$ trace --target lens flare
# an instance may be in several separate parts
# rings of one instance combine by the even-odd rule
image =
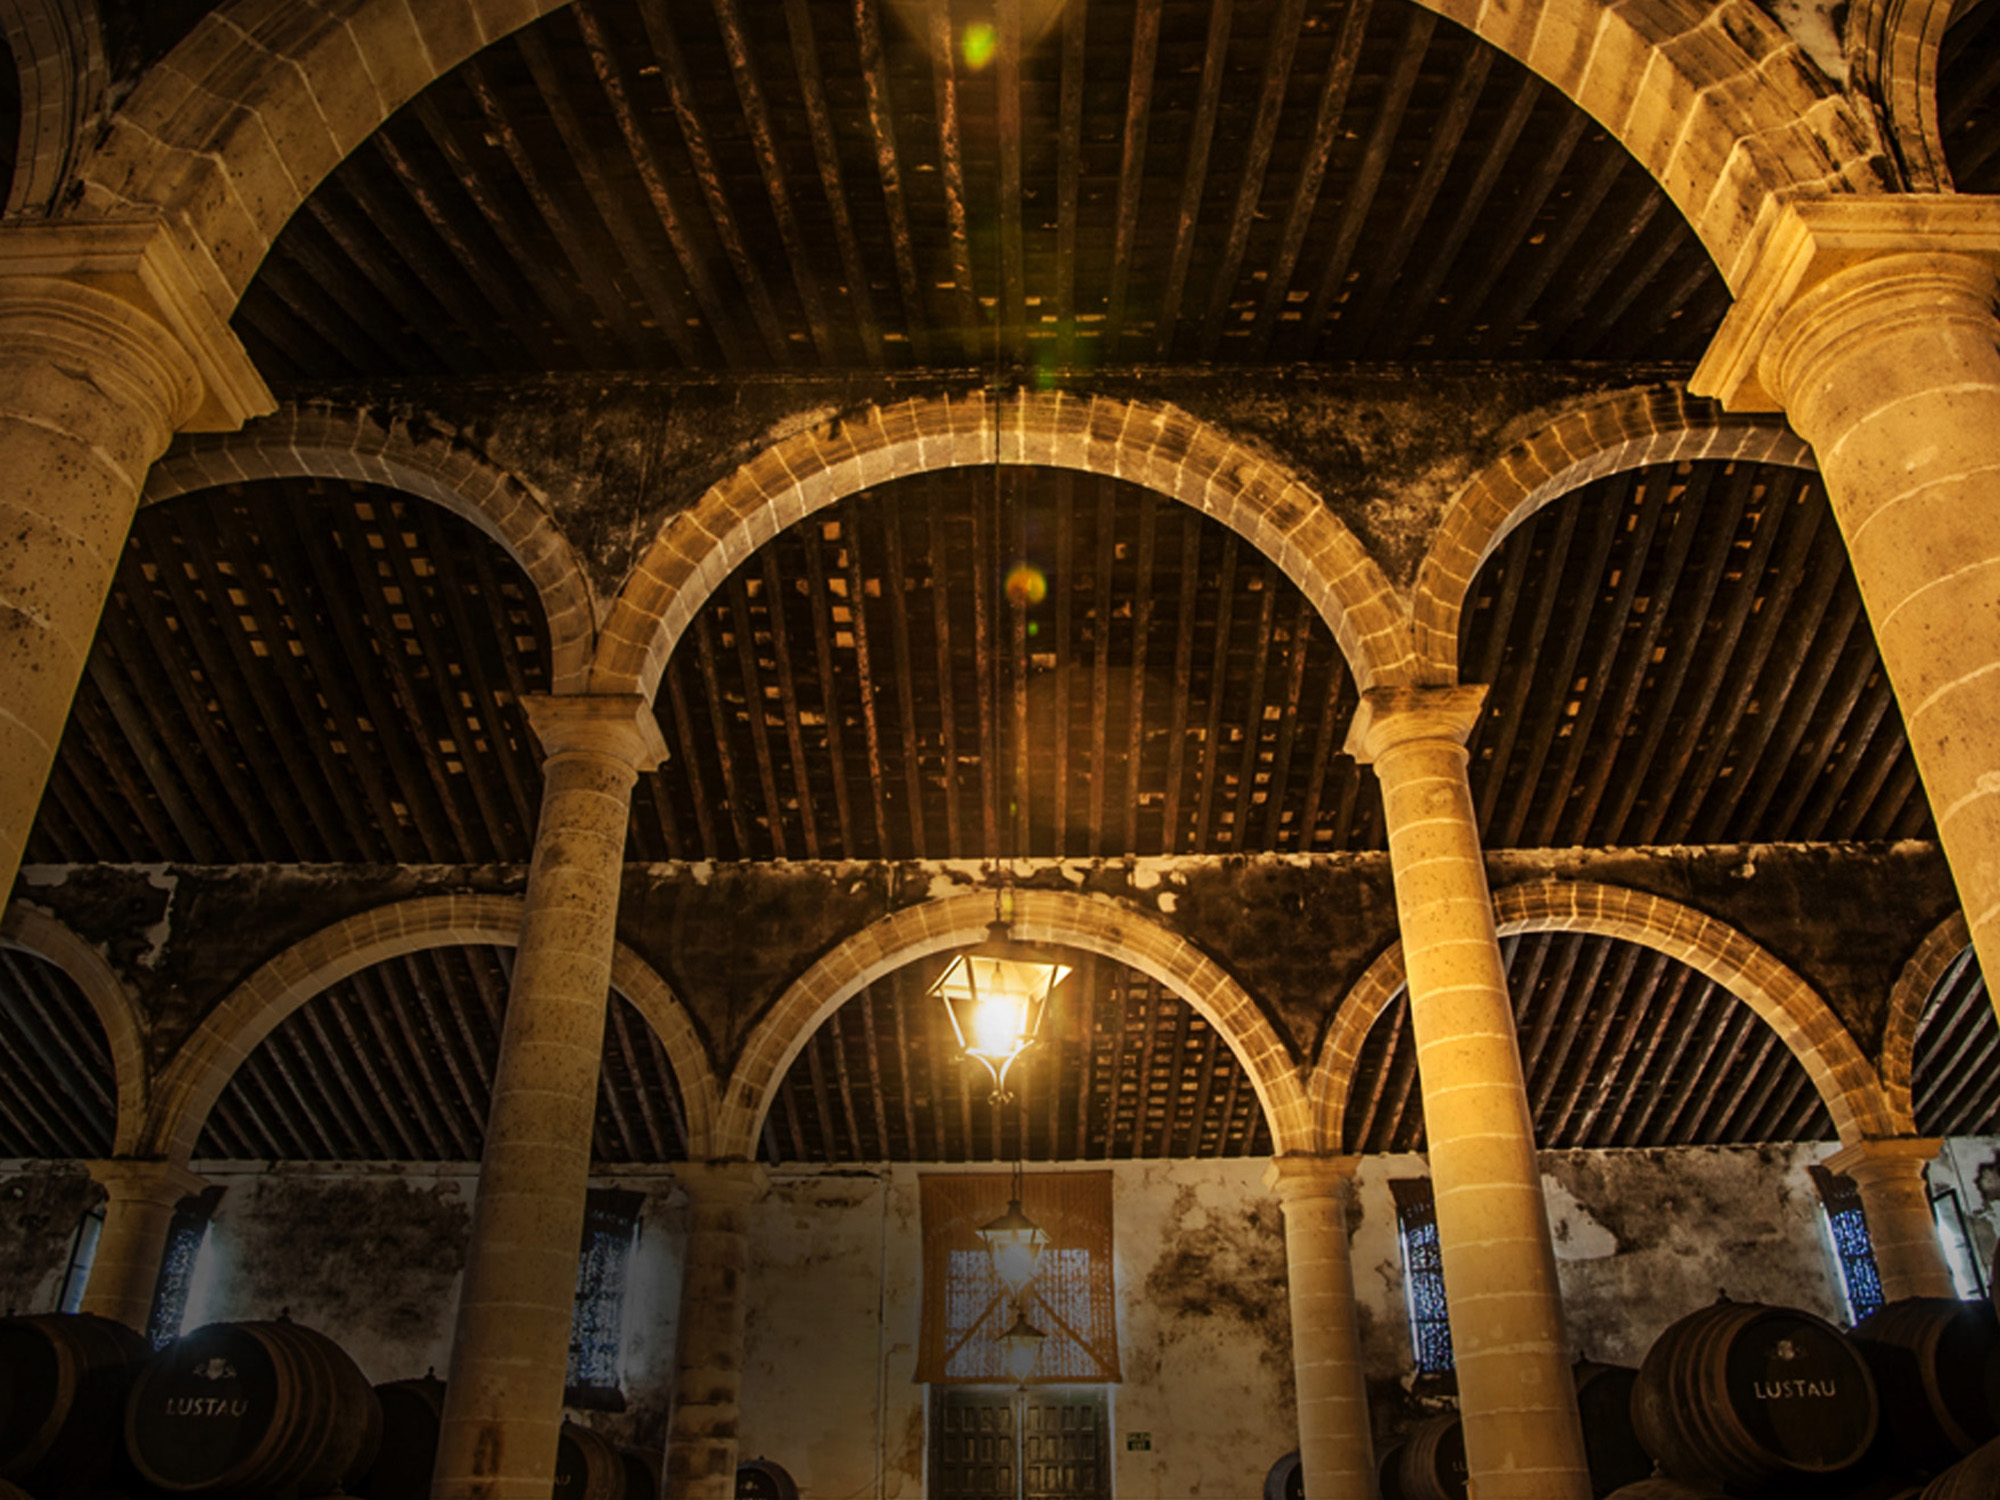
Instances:
[[[1005,591],[1010,604],[1018,608],[1024,608],[1041,603],[1047,597],[1048,583],[1046,575],[1031,563],[1023,561],[1015,564],[1005,577]]]
[[[979,22],[966,28],[962,43],[963,56],[968,67],[976,71],[981,69],[991,61],[997,48],[997,35],[994,27],[989,23]]]

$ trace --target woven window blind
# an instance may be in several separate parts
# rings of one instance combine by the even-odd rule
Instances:
[[[1030,1384],[1119,1382],[1120,1378],[1114,1298],[1111,1181],[1110,1172],[1028,1174],[1023,1180],[1023,1211],[1051,1236],[1026,1300],[1029,1320],[1047,1334]],[[1005,1211],[1010,1194],[1010,1174],[927,1174],[920,1179],[923,1244],[923,1303],[917,1381],[938,1384],[996,1383],[1008,1380],[998,1339],[1013,1315],[976,1230]]]

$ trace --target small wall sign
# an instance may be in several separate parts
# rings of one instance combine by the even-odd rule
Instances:
[[[1150,1432],[1135,1432],[1128,1434],[1126,1441],[1127,1451],[1138,1452],[1150,1451],[1152,1447]]]

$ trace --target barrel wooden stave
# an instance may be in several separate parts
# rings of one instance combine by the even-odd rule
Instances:
[[[619,1451],[625,1474],[625,1500],[658,1500],[663,1484],[663,1469],[660,1455],[651,1450],[630,1446],[621,1446]]]
[[[626,1500],[626,1468],[620,1451],[609,1439],[579,1424],[565,1421],[560,1430],[553,1494],[554,1500]]]
[[[1581,1361],[1573,1369],[1593,1496],[1601,1500],[1620,1488],[1652,1476],[1654,1463],[1635,1432],[1631,1410],[1631,1394],[1639,1373],[1635,1368]]]
[[[380,1433],[380,1409],[372,1390],[353,1362],[331,1339],[308,1328],[284,1322],[211,1324],[178,1340],[145,1363],[128,1397],[124,1425],[127,1450],[142,1481],[169,1494],[196,1494],[259,1500],[293,1489],[312,1496],[355,1484],[372,1465]]]
[[[55,1481],[74,1488],[108,1477],[121,1450],[119,1432],[125,1398],[148,1348],[142,1336],[116,1321],[88,1314],[47,1314],[0,1319],[0,1479],[39,1488]]]
[[[1404,1500],[1463,1500],[1469,1490],[1462,1422],[1458,1415],[1449,1413],[1429,1418],[1412,1429],[1400,1449],[1396,1469],[1397,1485]]]
[[[1666,1475],[1694,1485],[1726,1490],[1747,1500],[1788,1500],[1810,1481],[1829,1480],[1849,1471],[1867,1455],[1879,1428],[1878,1401],[1873,1381],[1861,1353],[1833,1326],[1805,1311],[1721,1301],[1680,1320],[1665,1331],[1645,1358],[1632,1397],[1632,1414],[1639,1439]]]
[[[2000,1495],[2000,1439],[1989,1443],[1933,1479],[1920,1493],[1920,1500],[1991,1500]]]
[[[382,1414],[381,1437],[377,1457],[362,1492],[372,1500],[428,1500],[438,1447],[445,1383],[432,1376],[377,1384],[375,1392]]]
[[[1905,1298],[1884,1307],[1855,1327],[1851,1336],[1868,1361],[1880,1395],[1885,1438],[1898,1462],[1927,1473],[1937,1473],[2000,1435],[2000,1416],[1990,1403],[2000,1384],[2000,1317],[1988,1303],[1936,1298]]]

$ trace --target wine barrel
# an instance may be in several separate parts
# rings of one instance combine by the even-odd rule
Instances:
[[[134,1376],[149,1351],[144,1337],[115,1321],[87,1314],[54,1314],[0,1319],[0,1479],[38,1487],[55,1480],[76,1488],[108,1477],[121,1450],[120,1425],[124,1404]]]
[[[1615,1490],[1609,1500],[1731,1500],[1723,1492],[1702,1486],[1690,1484],[1669,1477],[1648,1477]]]
[[[1758,1500],[1795,1495],[1804,1481],[1832,1478],[1850,1469],[1868,1453],[1879,1427],[1877,1393],[1865,1359],[1835,1327],[1807,1312],[1723,1300],[1669,1326],[1646,1356],[1633,1390],[1632,1414],[1639,1439],[1667,1476]]]
[[[1296,1449],[1277,1459],[1265,1475],[1262,1492],[1263,1500],[1303,1500],[1303,1481],[1301,1455]]]
[[[2000,1391],[2000,1315],[1987,1303],[1916,1297],[1890,1303],[1860,1323],[1850,1335],[1867,1360],[1878,1390],[1886,1437],[1901,1464],[1932,1474],[1942,1470],[2000,1435],[2000,1416],[1990,1403]]]
[[[625,1473],[625,1500],[657,1500],[661,1493],[663,1476],[660,1456],[650,1450],[627,1446],[619,1450]]]
[[[1401,1495],[1407,1500],[1464,1500],[1468,1492],[1468,1473],[1461,1420],[1456,1414],[1446,1414],[1428,1419],[1412,1429],[1400,1451],[1396,1473]]]
[[[438,1447],[445,1383],[431,1374],[423,1378],[387,1382],[374,1387],[381,1412],[381,1434],[377,1459],[362,1491],[371,1500],[428,1500]]]
[[[2000,1440],[1986,1445],[1933,1479],[1920,1493],[1920,1500],[1991,1500],[2000,1493]]]
[[[1400,1463],[1403,1444],[1397,1443],[1391,1445],[1379,1455],[1377,1462],[1378,1489],[1381,1500],[1406,1500],[1400,1481]]]
[[[618,1448],[608,1439],[588,1428],[565,1420],[560,1430],[552,1500],[623,1500],[626,1495],[626,1469]]]
[[[1639,1372],[1629,1367],[1581,1361],[1573,1369],[1593,1496],[1601,1500],[1620,1488],[1653,1475],[1654,1464],[1635,1432],[1631,1412],[1631,1394]]]
[[[381,1411],[373,1390],[350,1358],[332,1340],[313,1330],[284,1321],[210,1324],[176,1341],[144,1363],[126,1404],[124,1428],[127,1451],[141,1480],[167,1493],[265,1500],[288,1489],[315,1496],[355,1483],[370,1470],[379,1440]]]
[[[789,1473],[776,1463],[760,1458],[739,1462],[735,1482],[735,1500],[799,1500],[799,1488]]]

